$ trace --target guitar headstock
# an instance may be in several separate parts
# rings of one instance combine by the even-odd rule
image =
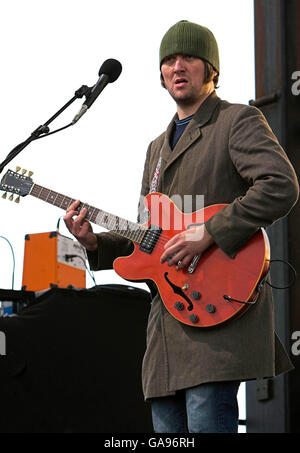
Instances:
[[[25,196],[29,194],[32,187],[34,183],[31,177],[33,173],[30,171],[28,172],[28,176],[26,176],[27,170],[23,169],[21,173],[18,172],[22,169],[17,166],[16,171],[8,170],[1,180],[0,189],[1,190],[6,192],[2,195],[2,199],[7,197],[7,193],[11,193],[9,199],[13,201],[13,194],[19,195],[14,201],[19,202],[20,196]]]

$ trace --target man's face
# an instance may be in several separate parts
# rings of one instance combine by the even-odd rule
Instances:
[[[162,74],[166,88],[177,104],[181,106],[188,106],[197,103],[203,96],[204,65],[203,61],[199,58],[186,55],[177,54],[168,57],[164,60],[160,70]]]

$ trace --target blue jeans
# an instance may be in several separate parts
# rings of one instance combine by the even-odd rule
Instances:
[[[174,396],[170,396],[152,399],[152,420],[155,433],[238,433],[238,409],[237,394],[240,383],[239,381],[227,381],[225,382],[217,382],[202,384],[198,386],[178,391]]]

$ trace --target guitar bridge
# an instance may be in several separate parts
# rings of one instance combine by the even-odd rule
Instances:
[[[151,225],[149,229],[145,233],[140,246],[140,250],[149,254],[151,254],[160,236],[162,229]]]
[[[195,255],[191,263],[188,268],[188,271],[190,274],[193,273],[196,267],[201,256],[201,254],[199,255]]]

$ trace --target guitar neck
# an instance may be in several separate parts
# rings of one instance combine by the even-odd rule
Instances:
[[[140,244],[146,231],[144,227],[138,224],[114,215],[107,212],[84,203],[80,203],[77,209],[79,213],[81,209],[86,208],[87,210],[86,218],[87,220],[123,237],[129,239],[134,242]],[[65,210],[76,200],[69,197],[36,184],[33,184],[30,193],[30,195],[55,206]]]

